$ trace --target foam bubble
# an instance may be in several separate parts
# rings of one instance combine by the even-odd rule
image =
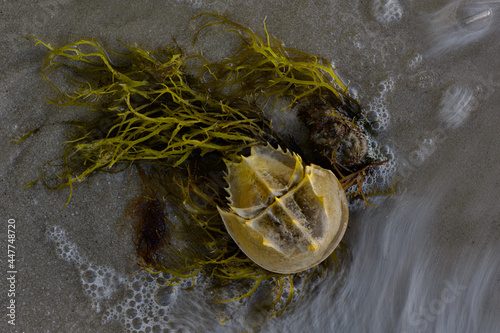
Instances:
[[[224,321],[225,330],[246,331],[250,324],[248,314],[253,312],[257,317],[253,318],[260,326],[273,314],[272,304],[277,292],[273,283],[265,280],[259,287],[258,292],[251,297],[225,305],[213,303],[214,292],[202,276],[197,276],[194,280],[188,279],[176,286],[168,286],[162,274],[153,274],[144,270],[129,275],[121,274],[112,267],[95,264],[88,259],[69,238],[67,232],[59,226],[54,226],[48,232],[48,239],[54,243],[59,257],[74,265],[79,272],[84,293],[90,300],[94,311],[99,314],[103,323],[120,322],[125,332],[187,332],[200,331],[200,327],[208,331],[219,331],[220,321]],[[242,289],[231,287],[219,290],[216,297],[223,300],[236,298],[241,293]],[[282,294],[278,301],[278,309],[286,304],[291,282],[286,280],[282,289]],[[322,280],[318,279],[309,283],[307,287],[303,284],[294,284],[293,288],[296,293],[305,294],[304,288],[310,289]],[[257,293],[266,299],[266,307],[260,303]],[[190,312],[190,318],[183,316],[187,308]],[[194,281],[196,288],[189,289]],[[297,297],[292,303],[301,300]],[[213,315],[213,321],[209,320]]]
[[[86,256],[81,254],[76,244],[70,241],[65,230],[58,226],[54,226],[47,231],[47,238],[55,244],[57,255],[62,259],[74,265],[78,269],[84,294],[90,298],[92,307],[98,314],[102,309],[102,303],[110,298],[116,291],[120,281],[120,278],[112,267],[103,266],[97,265],[89,261]]]
[[[414,70],[419,66],[421,65],[423,60],[423,56],[421,54],[417,54],[413,59],[411,59],[408,65],[408,67],[410,70]]]
[[[436,151],[437,147],[436,142],[437,142],[435,138],[433,137],[424,137],[420,142],[417,149],[412,152],[411,157],[411,162],[416,165],[420,165],[421,164]]]
[[[162,332],[165,327],[169,327],[171,323],[169,314],[176,301],[180,286],[164,286],[160,281],[152,277],[150,273],[146,271],[142,271],[123,279],[121,287],[125,290],[121,299],[113,305],[109,305],[103,317],[103,322],[120,321],[127,332]]]
[[[149,272],[143,271],[126,277],[121,275],[112,267],[93,263],[83,254],[79,250],[76,244],[69,240],[67,232],[59,226],[52,226],[47,233],[47,238],[54,243],[58,257],[74,265],[80,273],[80,279],[83,292],[90,300],[92,309],[97,313],[102,313],[102,322],[118,321],[122,323],[127,332],[160,332],[169,323],[168,314],[169,308],[175,300],[178,292],[175,287],[167,287],[159,285],[156,279],[152,278]],[[124,290],[120,295],[121,299],[115,300],[118,296],[117,290]]]
[[[375,0],[373,3],[373,11],[376,18],[378,22],[385,23],[390,23],[398,21],[402,18],[403,13],[403,9],[401,5],[398,0]]]
[[[79,252],[77,248],[76,244],[72,243],[68,238],[65,230],[58,226],[54,226],[47,231],[47,238],[55,244],[56,250],[58,257],[70,263],[76,264],[80,264],[84,261]]]
[[[365,117],[369,120],[372,124],[373,129],[377,130],[381,130],[386,129],[389,123],[390,118],[389,113],[386,106],[386,102],[387,94],[393,91],[395,84],[393,78],[389,78],[381,82],[380,82],[377,88],[378,90],[378,95],[374,97],[370,103],[368,103],[367,108],[364,112]]]
[[[379,83],[378,88],[379,93],[382,95],[384,95],[388,93],[393,91],[395,86],[394,80],[391,78],[389,78]]]
[[[367,171],[363,178],[362,189],[363,193],[369,196],[374,193],[381,192],[390,188],[393,184],[393,180],[397,169],[396,168],[395,156],[392,149],[387,145],[382,146],[376,141],[371,138],[368,141],[368,148],[367,157],[376,160],[382,160],[387,161],[383,164],[375,167]],[[363,208],[365,205],[363,200],[355,200],[351,202],[349,207],[354,211]],[[357,184],[348,189],[350,194],[354,194],[358,191],[359,187]],[[374,199],[368,197],[368,201],[371,203]]]

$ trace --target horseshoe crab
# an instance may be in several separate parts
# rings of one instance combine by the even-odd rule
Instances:
[[[300,272],[319,264],[330,255],[340,242],[346,230],[348,218],[348,206],[344,191],[338,180],[332,172],[313,164],[304,167],[301,157],[292,152],[261,145],[251,147],[251,154],[247,157],[242,156],[239,162],[226,161],[227,171],[226,177],[229,206],[229,210],[224,210],[218,207],[219,212],[230,235],[244,253],[259,266],[273,272],[285,274]]]

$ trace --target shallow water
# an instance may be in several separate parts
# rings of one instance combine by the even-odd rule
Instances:
[[[1,14],[3,19],[0,87],[1,197],[2,233],[6,244],[8,219],[16,220],[16,327],[9,325],[2,315],[1,332],[114,332],[152,327],[154,332],[243,332],[500,332],[500,261],[499,153],[500,57],[500,3],[496,1],[276,1],[271,4],[263,1],[152,1],[140,6],[136,2],[98,1],[44,0],[27,4],[4,2]],[[56,109],[43,99],[53,93],[38,75],[46,52],[21,36],[32,35],[61,45],[83,37],[93,37],[113,46],[116,39],[153,48],[171,44],[173,37],[182,48],[189,49],[196,24],[188,19],[202,11],[228,13],[230,18],[260,31],[264,17],[269,31],[289,46],[323,56],[335,63],[342,78],[351,81],[351,90],[360,93],[360,101],[368,116],[381,120],[376,133],[379,144],[396,157],[392,175],[399,184],[396,194],[372,199],[377,207],[355,208],[344,240],[350,252],[338,275],[331,274],[298,299],[285,314],[266,322],[265,311],[250,312],[246,306],[218,307],[209,300],[211,295],[200,290],[162,289],[137,270],[129,230],[121,219],[126,203],[140,191],[137,174],[100,174],[77,187],[70,205],[63,210],[69,192],[49,192],[39,184],[25,190],[21,186],[38,177],[40,165],[57,155],[67,129],[62,122],[70,117],[67,110]],[[1,268],[1,307],[7,306],[7,257],[4,253]],[[210,56],[220,54],[220,40],[208,37],[203,46]],[[41,130],[22,144],[5,143],[41,125]]]

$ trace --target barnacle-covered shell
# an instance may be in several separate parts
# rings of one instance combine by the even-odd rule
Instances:
[[[345,167],[350,168],[354,168],[365,165],[368,151],[368,141],[367,134],[353,122],[352,117],[344,110],[322,103],[313,103],[301,107],[298,111],[298,116],[309,130],[309,141],[312,151],[318,156],[314,156],[314,161],[320,161],[327,157],[326,163],[336,162]]]
[[[266,146],[253,146],[249,157],[242,157],[240,162],[226,161],[227,169],[228,196],[230,210],[226,211],[218,208],[221,216],[230,235],[246,255],[256,263],[267,270],[283,274],[299,272],[319,264],[331,254],[342,238],[347,227],[348,215],[347,201],[341,185],[333,173],[316,165],[304,166],[300,157],[294,153]]]

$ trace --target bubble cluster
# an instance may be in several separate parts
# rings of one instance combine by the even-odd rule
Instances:
[[[65,230],[58,226],[53,226],[48,230],[47,234],[47,238],[54,243],[58,257],[70,263],[79,265],[85,261],[81,256],[75,244],[70,241],[69,240]]]
[[[373,199],[369,197],[379,195],[391,190],[394,185],[394,179],[397,171],[396,164],[395,155],[391,147],[387,145],[382,145],[377,141],[371,137],[368,137],[367,142],[368,149],[366,155],[368,159],[382,162],[384,163],[365,170],[362,182],[362,190],[366,197],[368,203],[372,203]],[[351,200],[349,203],[349,207],[350,211],[355,211],[364,208],[365,204],[364,200]],[[359,184],[355,183],[348,189],[346,194],[349,196],[356,194],[355,199],[361,199],[361,196],[357,192],[359,188]]]
[[[389,123],[389,113],[386,106],[386,102],[387,94],[394,90],[394,80],[390,78],[381,82],[378,87],[378,95],[374,97],[372,101],[368,104],[367,108],[364,112],[365,117],[369,120],[372,124],[373,129],[377,130],[381,130],[386,129]]]
[[[93,310],[97,313],[102,313],[103,324],[113,321],[121,322],[126,332],[168,332],[163,328],[168,327],[169,320],[168,313],[178,294],[178,287],[166,286],[161,278],[153,278],[149,272],[143,271],[125,277],[116,272],[113,267],[98,265],[88,260],[85,255],[80,253],[76,244],[70,241],[66,231],[58,226],[52,226],[47,233],[47,238],[54,243],[58,257],[73,265],[78,269],[84,294],[89,298]]]
[[[369,156],[377,160],[382,160],[387,161],[382,165],[375,167],[372,172],[368,173],[364,178],[363,187],[363,191],[368,194],[378,190],[383,190],[392,185],[392,179],[396,169],[394,152],[392,150],[388,145],[381,145],[375,140],[372,139],[368,141],[368,156]]]
[[[433,154],[437,148],[437,142],[435,138],[431,137],[426,137],[422,139],[421,140],[418,145],[418,148],[411,152],[410,159],[414,165],[418,165],[422,164],[425,160]]]
[[[414,70],[421,64],[423,60],[423,56],[421,54],[417,54],[414,58],[409,61],[408,67],[410,70]]]
[[[386,93],[391,92],[394,90],[395,84],[394,80],[392,78],[388,78],[388,79],[383,81],[379,83],[378,90],[381,95],[385,95]]]
[[[398,0],[375,0],[373,3],[373,8],[374,14],[377,20],[381,23],[390,23],[398,21],[402,18],[403,13],[403,9],[401,5]]]
[[[53,226],[48,232],[48,239],[55,243],[56,252],[59,257],[64,260],[75,265],[79,272],[84,294],[90,298],[92,309],[99,313],[102,309],[102,303],[107,300],[115,293],[120,283],[120,278],[113,268],[92,263],[83,255],[80,252],[75,244],[69,240],[65,230],[58,226]]]
[[[123,297],[118,303],[108,308],[103,318],[103,322],[117,321],[121,322],[127,332],[163,332],[163,328],[168,326],[170,321],[169,312],[173,303],[174,303],[178,292],[177,287],[165,286],[161,279],[157,279],[146,271],[142,271],[130,277],[123,283],[124,292]]]

